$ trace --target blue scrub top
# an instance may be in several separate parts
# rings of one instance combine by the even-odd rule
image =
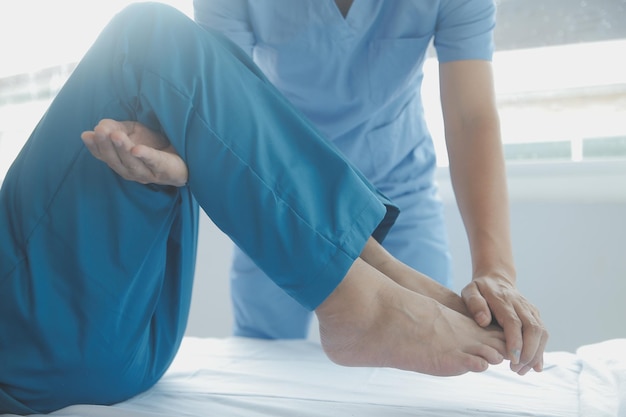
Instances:
[[[495,23],[495,6],[493,0],[354,0],[347,16],[343,17],[333,0],[194,0],[195,20],[204,27],[219,30],[250,54],[272,83],[326,135],[364,174],[372,183],[391,198],[428,187],[432,184],[436,160],[431,138],[425,123],[420,92],[423,75],[423,64],[432,41],[440,62],[472,59],[491,60],[493,52],[492,34]]]

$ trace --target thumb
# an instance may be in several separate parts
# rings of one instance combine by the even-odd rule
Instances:
[[[492,320],[492,315],[487,302],[481,293],[475,282],[470,282],[462,291],[461,295],[469,312],[479,326],[485,327],[491,324]]]
[[[133,150],[133,155],[140,159],[161,184],[172,185],[178,187],[184,186],[188,180],[188,170],[186,165],[177,153],[171,153],[166,150],[159,150],[143,145],[137,145]]]
[[[165,171],[165,167],[163,165],[164,162],[162,156],[160,155],[161,151],[159,151],[151,147],[143,145],[137,145],[133,147],[131,152],[133,156],[139,159],[154,173],[159,173]]]

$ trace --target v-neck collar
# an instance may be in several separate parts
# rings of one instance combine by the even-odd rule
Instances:
[[[334,0],[335,5],[339,11],[341,15],[346,20],[354,3],[354,0],[351,0],[347,10],[346,11],[345,15],[342,10],[338,3],[339,0]]]
[[[328,5],[331,10],[331,18],[341,21],[340,25],[345,32],[351,33],[360,27],[358,18],[361,4],[361,0],[354,0],[350,6],[345,17],[344,17],[335,0],[328,0]]]

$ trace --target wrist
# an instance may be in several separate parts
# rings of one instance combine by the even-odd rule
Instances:
[[[483,277],[488,277],[506,280],[512,284],[515,284],[517,276],[512,254],[510,251],[505,251],[505,254],[492,252],[488,254],[483,253],[483,256],[477,255],[473,257],[473,267],[472,280]]]
[[[516,276],[515,269],[510,267],[505,268],[501,267],[499,268],[495,268],[475,269],[472,278],[473,281],[485,279],[485,278],[502,280],[514,285],[516,284]]]

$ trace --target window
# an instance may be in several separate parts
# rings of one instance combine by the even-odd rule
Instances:
[[[496,49],[493,62],[498,106],[500,114],[505,157],[510,162],[626,160],[626,0],[595,0],[591,1],[569,0],[499,0],[495,35]],[[427,79],[424,92],[428,117],[438,151],[439,165],[447,165],[437,90],[431,86],[436,85],[437,65],[434,59],[428,62],[425,69]]]
[[[501,120],[505,157],[509,162],[551,161],[626,160],[626,34],[626,0],[498,0],[498,21],[495,34],[496,46],[494,61],[497,97]],[[40,1],[3,2],[0,6],[0,38],[20,40],[16,42],[3,42],[0,51],[4,59],[0,71],[0,180],[56,93],[97,34],[115,12],[133,1],[129,0],[114,0],[86,2],[68,0]],[[447,165],[437,87],[437,65],[435,59],[429,59],[425,66],[424,98],[430,127],[436,144],[440,166]],[[183,2],[172,0],[173,5],[187,7],[186,14],[191,15],[191,1]]]
[[[0,53],[2,60],[0,67],[0,182],[4,177],[7,170],[50,103],[80,59],[112,16],[128,4],[140,0],[105,0],[91,1],[69,0],[29,0],[29,1],[0,2]],[[192,1],[168,0],[159,0],[165,3],[170,3],[190,16]]]

